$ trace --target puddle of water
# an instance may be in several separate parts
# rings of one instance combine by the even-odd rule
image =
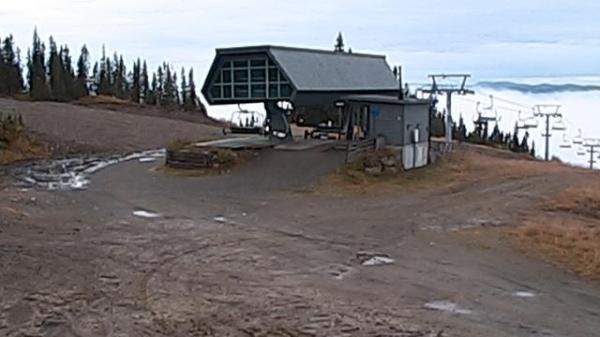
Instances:
[[[374,256],[362,262],[361,265],[366,266],[375,266],[392,264],[396,261],[395,260],[386,256]]]
[[[448,301],[434,301],[423,304],[425,308],[435,310],[449,312],[455,314],[461,314],[465,315],[472,314],[472,311],[470,310],[459,307],[458,305],[452,302]]]
[[[225,223],[229,220],[228,219],[222,216],[217,216],[213,218],[214,221],[220,223]]]
[[[513,293],[513,296],[521,298],[532,298],[536,296],[535,294],[530,292],[524,291],[518,291]]]
[[[156,213],[144,210],[137,210],[133,212],[133,215],[140,217],[147,218],[157,218],[161,216],[159,213]]]
[[[165,156],[165,149],[138,152],[123,156],[99,157],[88,157],[72,158],[49,161],[40,161],[24,167],[16,168],[13,173],[16,177],[18,181],[17,186],[24,188],[40,188],[50,190],[79,190],[86,189],[90,183],[90,176],[95,173],[107,167],[124,162],[137,159],[141,162],[149,162],[154,161]]]

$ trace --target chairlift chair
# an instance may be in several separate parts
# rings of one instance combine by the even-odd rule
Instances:
[[[228,128],[223,128],[223,134],[231,133],[234,134],[264,134],[264,115],[256,111],[251,111],[241,108],[238,104],[238,110],[233,112],[230,119]]]
[[[583,143],[582,130],[580,129],[578,130],[578,134],[573,140],[573,144],[580,145],[584,144]]]
[[[525,125],[527,128],[531,128],[533,129],[538,127],[539,126],[539,122],[538,119],[532,116],[525,119]]]
[[[563,138],[561,144],[560,143],[559,147],[564,149],[568,149],[572,148],[571,142],[568,138],[566,134],[563,134]]]
[[[567,127],[562,118],[561,116],[559,119],[559,120],[554,123],[552,127],[552,130],[557,131],[566,131]]]

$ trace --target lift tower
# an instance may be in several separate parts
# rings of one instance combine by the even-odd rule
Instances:
[[[536,105],[534,108],[534,116],[539,117],[545,118],[545,133],[541,135],[545,138],[545,160],[548,161],[549,159],[549,140],[551,136],[550,131],[550,118],[560,118],[562,121],[562,115],[559,111],[561,106],[559,105],[554,105],[546,104],[544,105]],[[553,130],[560,131],[564,131],[564,127],[553,127]]]
[[[474,94],[473,90],[466,89],[466,82],[472,76],[469,74],[433,74],[428,76],[432,81],[432,85],[431,89],[422,90],[424,93],[428,93],[432,96],[437,94],[441,94],[445,95],[447,99],[446,127],[445,133],[446,137],[446,143],[448,144],[452,142],[452,119],[451,115],[452,111],[452,95],[455,94],[461,95]],[[459,80],[457,85],[452,86],[452,85],[443,87],[439,85],[439,80],[446,80],[451,79]]]

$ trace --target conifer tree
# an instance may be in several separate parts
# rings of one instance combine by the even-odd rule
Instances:
[[[77,62],[77,71],[75,83],[74,88],[74,93],[73,97],[76,99],[89,95],[87,85],[89,73],[89,52],[86,46],[87,45],[83,45],[80,54],[79,58]],[[97,74],[97,62],[94,66],[94,78]]]
[[[146,61],[143,62],[141,77],[142,77],[142,88],[141,90],[143,98],[144,103],[148,103],[148,101],[147,101],[150,88],[149,87],[149,80],[147,66]]]
[[[35,100],[46,100],[50,99],[50,91],[47,82],[45,56],[45,46],[41,41],[35,28],[34,33],[32,49],[28,54],[28,84],[31,98]]]
[[[338,36],[337,36],[335,45],[334,46],[334,51],[337,52],[344,52],[344,44],[343,37],[341,32],[339,32]]]
[[[154,91],[157,106],[158,105],[162,105],[162,101],[164,93],[163,91],[164,87],[164,76],[163,72],[162,65],[159,65],[156,75],[157,83],[156,87]]]
[[[181,106],[185,109],[188,99],[188,96],[186,78],[185,70],[182,66],[181,73]]]
[[[23,80],[19,49],[14,46],[13,36],[9,35],[3,42],[0,52],[0,94],[11,96],[14,96],[22,92],[24,84]],[[0,42],[2,42],[1,38]]]
[[[164,70],[164,81],[163,86],[164,84],[161,100],[161,106],[171,106],[175,104],[176,100],[174,96],[175,88],[173,81],[173,77],[172,76],[170,66],[164,62],[163,66]]]
[[[65,83],[63,70],[64,70],[61,58],[58,51],[57,46],[53,38],[50,36],[49,47],[50,48],[49,55],[48,63],[49,75],[49,80],[52,99],[59,101],[68,101],[67,92],[64,83]]]
[[[66,98],[71,101],[75,95],[75,73],[74,69],[72,65],[72,60],[69,49],[67,45],[66,45],[61,48],[59,55],[61,61],[62,67],[63,81],[66,93]]]
[[[150,89],[148,94],[146,103],[152,105],[156,105],[158,104],[157,99],[158,93],[157,95],[158,89],[158,83],[156,73],[152,73],[152,80]]]
[[[110,59],[106,57],[105,48],[103,45],[102,50],[102,57],[100,61],[98,76],[97,81],[96,79],[98,90],[98,95],[112,95],[111,88],[110,73],[111,75],[112,69]]]
[[[188,92],[187,109],[185,106],[184,108],[189,111],[191,111],[196,110],[197,106],[197,99],[195,83],[194,81],[193,68],[191,68],[189,72],[187,85],[188,84]]]
[[[138,59],[138,60],[134,62],[132,75],[131,96],[131,100],[135,103],[140,103],[141,93],[141,80],[140,59]]]
[[[528,146],[529,133],[530,132],[526,131],[524,136],[520,145],[520,152],[525,152],[525,153],[529,152],[529,144]]]
[[[519,143],[518,130],[517,124],[515,124],[514,131],[512,137],[511,146],[510,144],[510,149],[515,152],[519,152],[520,142]]]
[[[179,91],[177,79],[177,75],[176,71],[172,71],[172,76],[173,92],[172,94],[175,99],[174,100],[174,104],[175,104],[179,107],[181,104],[181,100],[179,95]]]

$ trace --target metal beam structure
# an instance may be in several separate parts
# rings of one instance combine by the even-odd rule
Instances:
[[[475,92],[466,88],[467,80],[472,76],[469,74],[432,74],[428,76],[432,81],[432,88],[421,91],[432,95],[430,96],[433,100],[433,95],[440,94],[445,95],[447,99],[446,106],[446,124],[445,137],[448,144],[452,142],[452,94],[462,95],[475,94]],[[451,79],[461,79],[459,87],[441,88],[438,84],[438,80]]]
[[[562,114],[559,113],[561,105],[555,105],[545,104],[543,105],[536,105],[534,108],[535,111],[534,114],[535,117],[541,117],[545,118],[545,133],[541,135],[545,138],[545,161],[549,161],[550,158],[549,153],[549,141],[551,136],[550,131],[550,118],[562,118]]]

